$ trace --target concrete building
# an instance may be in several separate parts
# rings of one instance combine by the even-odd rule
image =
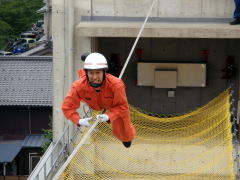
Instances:
[[[186,113],[206,103],[221,92],[227,87],[230,80],[234,82],[234,86],[236,90],[236,98],[238,98],[238,91],[239,75],[224,80],[224,72],[221,70],[225,68],[227,56],[233,56],[235,69],[238,69],[240,56],[239,52],[240,46],[240,26],[233,26],[229,25],[233,15],[234,7],[234,1],[222,0],[173,0],[169,1],[157,0],[154,6],[150,16],[124,74],[123,79],[127,86],[127,92],[129,103],[148,111],[160,114],[165,114]],[[63,0],[52,0],[52,23],[54,76],[54,116],[53,120],[54,136],[55,141],[59,136],[67,122],[64,118],[61,109],[61,104],[66,93],[72,82],[78,78],[77,70],[83,66],[80,58],[82,53],[95,51],[103,53],[107,57],[113,60],[113,62],[120,58],[119,67],[122,67],[129,53],[153,0],[123,0],[119,1],[113,0],[79,0],[77,1],[71,0],[67,3]],[[171,75],[172,78],[163,75],[160,84],[168,84],[163,88],[158,88],[158,86],[150,85],[144,79],[143,71],[150,68],[147,64],[150,63],[186,63],[185,73],[196,70],[191,64],[198,63],[206,65],[206,69],[193,75],[187,75],[182,81],[189,81],[191,84],[179,85],[176,81],[178,75]],[[144,62],[146,68],[141,69],[137,68],[139,62]],[[171,66],[170,69],[176,69],[176,67]],[[200,76],[202,80],[196,80]],[[191,83],[199,81],[197,84]],[[159,70],[163,69],[161,65]],[[167,82],[171,81],[170,85]]]
[[[75,126],[64,118],[61,108],[63,99],[74,80],[78,79],[78,69],[82,68],[81,55],[86,52],[99,52],[105,55],[111,63],[117,68],[111,71],[118,75],[126,60],[152,3],[155,2],[149,19],[143,31],[124,74],[123,79],[126,84],[129,103],[147,111],[160,114],[180,114],[189,112],[205,104],[224,90],[232,83],[235,90],[234,98],[237,99],[235,104],[236,108],[239,97],[239,72],[238,74],[240,56],[239,52],[240,46],[240,26],[232,26],[228,24],[232,19],[234,8],[234,1],[224,0],[112,0],[53,0],[47,2],[52,5],[52,16],[53,60],[53,125],[54,143],[60,138],[65,128],[69,123],[72,130]],[[55,154],[49,151],[39,164],[38,168],[29,179],[34,179],[39,174],[46,178],[51,172],[47,166],[56,167],[49,162],[55,160]],[[52,145],[49,149],[55,149]]]

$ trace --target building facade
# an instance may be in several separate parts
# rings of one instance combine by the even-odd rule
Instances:
[[[224,0],[174,0],[168,1],[160,0],[156,0],[149,18],[139,40],[124,74],[123,79],[126,84],[129,103],[150,112],[161,114],[182,114],[193,110],[205,104],[214,97],[228,87],[230,82],[232,82],[235,90],[235,98],[239,100],[239,76],[236,70],[239,68],[240,30],[240,26],[232,26],[228,24],[232,19],[234,8],[234,1]],[[99,52],[105,55],[119,69],[114,71],[120,71],[126,60],[151,5],[155,1],[149,0],[123,0],[119,1],[115,0],[71,0],[66,3],[62,0],[52,0],[52,23],[54,82],[54,95],[53,118],[54,140],[58,138],[68,122],[64,119],[61,109],[62,102],[71,84],[74,80],[78,79],[77,70],[82,67],[82,63],[80,59],[81,55],[86,52]],[[162,66],[157,67],[164,75],[154,77],[160,77],[159,84],[166,84],[166,86],[162,87],[142,83],[140,77],[144,77],[145,70],[149,70],[149,63],[158,63],[162,64],[174,63],[170,67]],[[184,70],[186,77],[182,80],[190,82],[197,82],[201,76],[205,81],[198,84],[191,83],[186,85],[179,85],[179,73],[178,64],[185,64],[186,69]],[[206,69],[198,74],[188,74],[188,72],[195,72],[194,64],[202,64]],[[171,70],[171,76],[166,76],[162,70]],[[146,63],[146,66],[139,70],[139,63]],[[233,67],[230,72],[225,70]]]

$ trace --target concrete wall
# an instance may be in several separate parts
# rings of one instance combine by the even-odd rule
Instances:
[[[232,17],[233,12],[234,8],[234,0],[167,0],[169,1],[163,0],[157,0],[156,5],[155,5],[151,15],[153,17],[173,17],[184,18],[182,17],[191,18],[228,18]],[[152,2],[152,0],[100,0],[77,0],[77,8],[81,9],[83,16],[101,16],[124,17],[145,17],[148,10]]]
[[[68,124],[61,110],[63,99],[67,92],[72,81],[78,79],[77,70],[83,66],[80,57],[82,53],[98,51],[108,57],[112,53],[119,53],[122,65],[124,63],[134,42],[135,38],[124,38],[120,37],[112,38],[107,38],[83,37],[76,31],[76,27],[81,20],[95,20],[95,18],[113,20],[117,18],[127,20],[141,20],[145,17],[152,0],[71,0],[67,1],[63,0],[52,0],[52,21],[54,68],[54,97],[53,122],[54,142],[58,139],[62,133],[65,126]],[[167,93],[168,89],[157,89],[153,87],[141,87],[137,86],[137,61],[136,54],[134,53],[123,77],[126,86],[129,103],[148,111],[161,114],[171,114],[188,112],[206,103],[225,89],[227,88],[228,81],[221,79],[222,74],[221,69],[224,68],[226,55],[235,55],[236,67],[239,67],[240,54],[238,53],[240,48],[240,39],[191,39],[181,38],[175,39],[169,38],[141,38],[137,46],[144,49],[143,59],[148,60],[153,60],[200,61],[202,58],[200,51],[204,49],[208,49],[210,53],[207,63],[207,87],[201,88],[194,88],[184,87],[176,89],[176,96],[172,98],[167,97]],[[224,19],[231,18],[234,10],[234,0],[158,0],[156,5],[153,10],[151,16],[158,18],[181,18],[186,19],[197,18],[208,19],[206,18]],[[238,73],[234,81],[236,92],[238,92],[239,79]],[[220,25],[223,32],[228,35],[230,31]],[[214,24],[209,24],[210,28],[215,29]],[[175,33],[173,26],[171,33]],[[237,93],[235,97],[239,98]],[[222,35],[220,38],[226,37]]]
[[[171,98],[167,96],[168,89],[159,89],[152,87],[137,86],[137,61],[136,54],[134,53],[124,74],[123,79],[127,86],[127,92],[129,103],[148,111],[161,114],[165,114],[186,113],[206,103],[216,96],[225,89],[227,88],[228,84],[227,80],[220,78],[223,74],[222,70],[225,65],[225,59],[227,55],[232,55],[235,57],[236,69],[239,65],[240,55],[237,50],[240,49],[240,40],[235,40],[227,39],[223,40],[217,39],[172,39],[142,38],[139,42],[138,47],[144,48],[143,60],[175,60],[181,62],[181,60],[188,61],[200,61],[204,59],[200,52],[202,49],[209,49],[209,57],[207,63],[207,87],[195,87],[197,88],[189,87],[178,87],[175,91],[175,97]],[[99,51],[108,57],[112,53],[117,53],[120,55],[122,64],[124,63],[133,43],[133,38],[99,38]],[[235,95],[238,96],[238,78],[237,75],[234,81],[236,91]]]

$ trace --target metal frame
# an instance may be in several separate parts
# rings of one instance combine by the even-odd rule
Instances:
[[[36,167],[33,171],[28,178],[28,180],[37,180],[48,179],[50,176],[54,171],[60,165],[61,161],[61,159],[63,159],[67,157],[67,147],[69,144],[69,126],[67,126],[64,130],[63,134],[55,144],[51,143],[44,155],[40,160]]]
[[[37,165],[28,178],[28,180],[40,180],[45,179],[43,180],[51,179],[62,165],[64,162],[73,151],[74,150],[77,139],[76,137],[80,134],[81,134],[83,129],[80,127],[77,128],[73,134],[73,135],[70,139],[70,125],[67,125],[62,134],[60,138],[58,139],[56,143],[51,143],[41,159]],[[84,118],[85,117],[90,117],[92,114],[93,110],[86,105],[83,105]]]

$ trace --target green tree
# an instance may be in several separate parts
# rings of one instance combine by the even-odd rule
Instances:
[[[0,47],[3,47],[7,42],[8,38],[12,36],[13,34],[13,30],[11,26],[5,22],[0,20]]]
[[[41,146],[43,152],[45,152],[51,143],[53,139],[52,123],[52,116],[49,117],[50,121],[48,125],[49,127],[49,129],[44,129],[42,130],[43,132],[43,136],[42,134],[43,138],[43,142]]]
[[[10,34],[4,30],[1,30],[3,26],[0,26],[0,32],[3,31],[6,33],[0,34],[2,36],[11,38],[10,37],[11,35],[16,36],[14,37],[19,36],[20,33],[31,29],[32,23],[36,22],[38,19],[42,19],[42,14],[37,13],[36,11],[42,7],[44,5],[43,0],[0,0],[0,21],[4,22],[10,26],[12,34]],[[0,40],[0,44],[2,44],[4,40]]]

